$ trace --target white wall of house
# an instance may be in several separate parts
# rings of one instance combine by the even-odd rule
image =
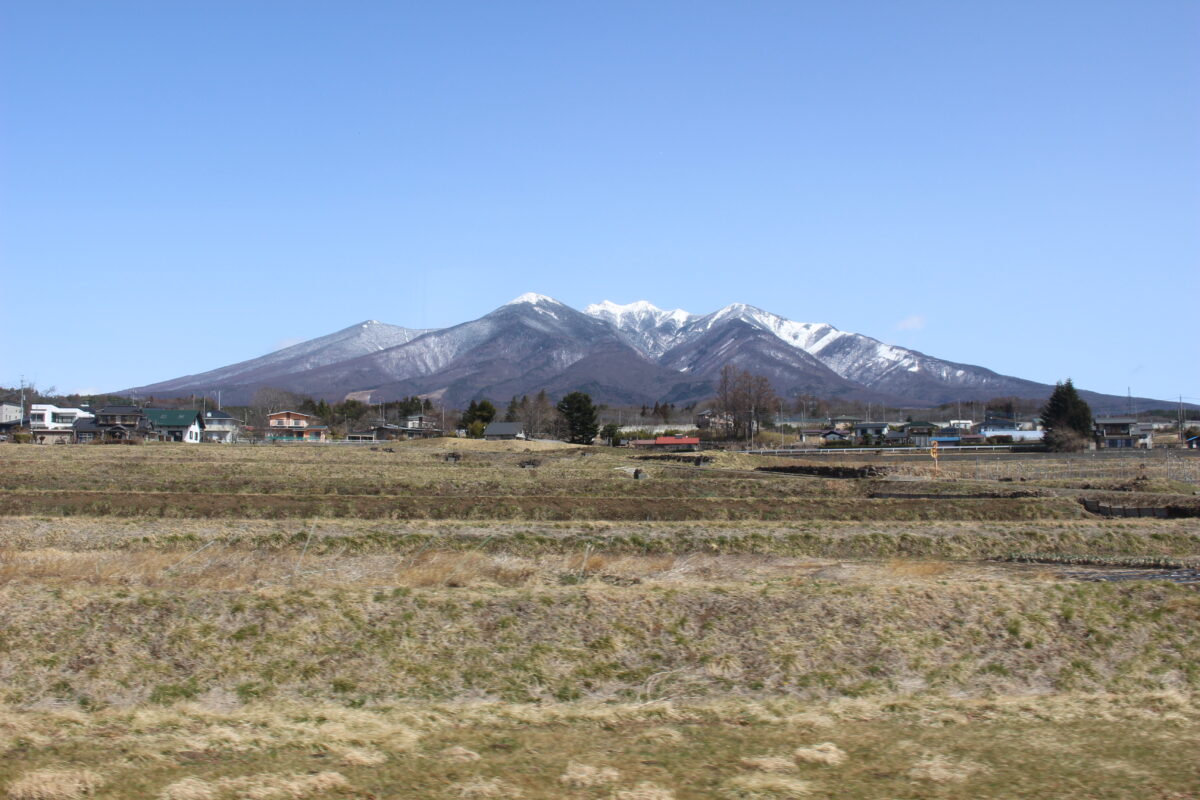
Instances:
[[[990,428],[986,430],[981,429],[981,433],[989,437],[998,436],[1008,436],[1012,438],[1014,442],[1027,441],[1039,441],[1043,439],[1044,431],[1032,431],[1008,428]]]
[[[21,416],[21,409],[20,405],[12,403],[0,403],[0,423],[14,422],[20,420]]]
[[[78,408],[68,408],[58,407],[52,404],[32,404],[30,412],[31,427],[35,429],[44,429],[55,430],[72,428],[76,419],[85,418],[83,419],[94,418],[94,414]]]

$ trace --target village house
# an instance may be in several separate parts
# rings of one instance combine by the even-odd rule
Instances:
[[[16,422],[20,422],[22,418],[21,415],[21,406],[17,404],[5,402],[0,404],[0,424]]]
[[[855,425],[864,421],[862,418],[853,416],[843,415],[829,418],[830,428],[841,430],[853,430]]]
[[[307,441],[311,442],[328,440],[328,427],[322,424],[320,418],[315,416],[293,411],[281,411],[268,414],[268,424],[265,431],[265,441]]]
[[[200,443],[205,426],[201,412],[194,409],[171,409],[143,408],[142,412],[148,421],[155,436],[162,441],[168,441],[192,443]]]
[[[934,438],[937,434],[939,428],[936,424],[925,421],[915,421],[907,423],[904,427],[904,431],[910,443],[917,447],[929,447]]]
[[[88,443],[102,440],[104,436],[104,428],[99,425],[95,417],[78,418],[73,425],[74,437],[75,443]]]
[[[70,444],[74,442],[74,430],[71,428],[43,428],[32,430],[32,442],[39,445],[52,444]]]
[[[93,418],[94,414],[87,410],[79,408],[70,408],[58,407],[52,404],[31,404],[29,416],[31,430],[70,430],[77,419]]]
[[[708,409],[694,416],[693,421],[696,428],[701,430],[718,429],[727,429],[732,427],[733,419],[732,414],[722,413],[714,409]]]
[[[947,425],[939,428],[931,438],[932,442],[937,443],[940,447],[949,446],[960,446],[963,431],[956,427]]]
[[[380,441],[393,441],[413,438],[407,428],[394,424],[378,422],[377,423],[348,433],[346,437],[347,441],[371,442]]]
[[[491,422],[486,427],[484,433],[485,440],[492,441],[525,439],[524,429],[521,423],[513,422]]]
[[[1094,419],[1096,445],[1100,448],[1127,448],[1148,449],[1152,448],[1153,426],[1149,423],[1142,423],[1131,417],[1109,417]]]
[[[152,426],[145,416],[141,408],[131,405],[115,405],[102,408],[95,412],[95,423],[102,439],[116,441],[142,439],[153,436]]]
[[[403,434],[403,438],[411,439],[436,437],[442,435],[442,430],[438,425],[434,418],[424,415],[411,415],[399,419],[397,426]]]
[[[232,443],[240,439],[243,423],[221,409],[216,410],[206,410],[203,415],[204,427],[203,440],[207,442]]]
[[[855,424],[853,429],[857,439],[864,441],[873,441],[881,439],[891,430],[890,424],[886,422],[861,422]]]

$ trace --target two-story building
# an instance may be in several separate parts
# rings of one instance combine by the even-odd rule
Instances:
[[[223,410],[206,410],[203,415],[204,426],[203,441],[207,442],[230,443],[237,441],[241,434],[243,423]]]
[[[1094,419],[1096,444],[1100,448],[1127,448],[1148,449],[1152,448],[1153,425],[1149,423],[1142,423],[1131,417],[1109,417]]]
[[[857,439],[864,442],[876,442],[882,440],[891,429],[890,423],[884,422],[859,422],[854,425],[854,433]]]
[[[327,441],[329,437],[329,431],[327,426],[323,425],[319,417],[292,411],[280,411],[268,415],[268,422],[265,432],[265,440],[270,441]]]
[[[20,422],[22,418],[21,410],[21,406],[15,403],[0,403],[0,424]]]
[[[930,422],[924,421],[916,421],[907,423],[904,427],[904,431],[910,443],[915,446],[923,448],[930,446],[934,438],[938,433],[940,426]]]
[[[86,409],[61,407],[51,404],[31,404],[29,418],[31,430],[67,430],[72,429],[76,420],[91,418],[95,415]]]
[[[141,408],[131,405],[116,405],[100,408],[95,413],[95,423],[103,440],[127,440],[148,438],[153,435],[152,426],[145,416]]]
[[[190,443],[199,443],[206,427],[201,412],[194,409],[168,409],[146,408],[142,411],[157,438],[163,441],[170,441]]]

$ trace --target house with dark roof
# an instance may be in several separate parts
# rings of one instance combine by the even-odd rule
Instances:
[[[167,409],[145,408],[141,410],[149,422],[154,433],[160,440],[193,443],[199,443],[206,426],[201,412],[194,409]]]
[[[521,439],[525,438],[524,430],[521,423],[513,422],[491,422],[486,427],[484,433],[485,440],[492,441]]]
[[[154,436],[152,426],[140,407],[129,405],[115,405],[104,407],[95,412],[95,422],[102,432],[102,439],[112,441],[142,439]]]
[[[925,421],[915,421],[907,423],[903,428],[909,440],[914,446],[921,447],[929,447],[935,435],[936,436],[939,429],[939,425]]]
[[[96,418],[92,417],[76,419],[73,425],[74,439],[75,443],[87,443],[95,441],[101,441],[104,437],[104,428],[98,424]]]
[[[864,442],[882,440],[891,429],[890,424],[886,422],[862,422],[854,424],[853,429],[856,437]]]
[[[845,442],[849,442],[852,438],[852,433],[844,429],[830,428],[820,434],[820,438],[827,444],[833,444]]]

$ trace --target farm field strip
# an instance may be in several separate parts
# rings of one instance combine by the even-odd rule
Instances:
[[[976,480],[971,475],[828,478],[752,472],[781,460],[719,453],[704,467],[642,461],[616,450],[458,442],[399,444],[393,453],[365,449],[0,446],[0,793],[19,800],[204,800],[565,798],[569,800],[742,800],[966,797],[1189,798],[1200,784],[1200,591],[1163,580],[1074,581],[1099,569],[1085,564],[1182,564],[1200,558],[1200,528],[1194,519],[1108,519],[1086,514],[1076,499],[1086,481]],[[1102,491],[1166,504],[1187,496],[1177,481],[1116,474]],[[1034,553],[1039,563],[1007,563]]]

